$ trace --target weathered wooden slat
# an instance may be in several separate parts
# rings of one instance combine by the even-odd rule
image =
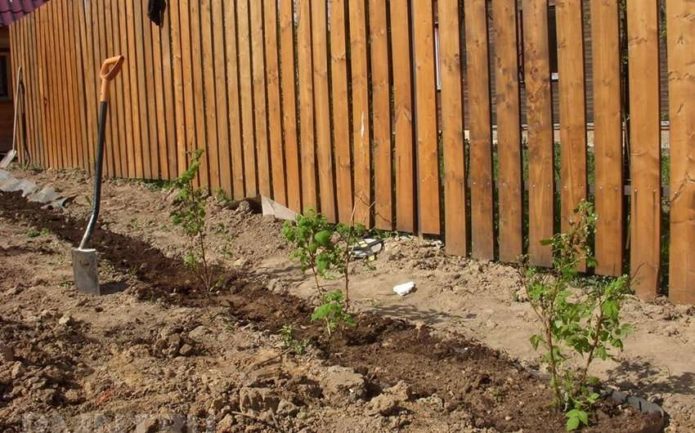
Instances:
[[[408,0],[391,0],[390,4],[391,24],[392,62],[394,98],[395,184],[396,228],[401,231],[415,231],[415,194],[414,190],[413,123],[412,86],[411,38]]]
[[[201,32],[203,79],[203,86],[205,121],[205,135],[207,154],[204,160],[207,164],[202,166],[201,169],[207,171],[209,188],[212,193],[217,192],[220,188],[219,157],[217,120],[215,70],[215,63],[213,47],[212,11],[211,4],[211,0],[200,0],[200,16]]]
[[[333,165],[333,157],[331,135],[329,94],[328,57],[327,24],[327,17],[326,2],[313,1],[311,5],[313,70],[316,143],[320,206],[321,213],[331,222],[337,222]]]
[[[391,129],[389,66],[388,16],[387,2],[380,0],[369,0],[369,22],[371,66],[371,86],[373,122],[373,142],[375,190],[375,225],[377,229],[389,230],[393,229],[393,208],[392,204],[393,184]]]
[[[348,63],[346,34],[347,24],[346,4],[345,0],[332,0],[330,14],[331,21],[330,30],[332,87],[332,118],[335,153],[337,205],[339,220],[344,223],[350,223],[352,216],[353,204],[349,114],[349,100],[347,67]]]
[[[236,11],[233,3],[225,3],[225,32],[226,50],[227,98],[229,106],[229,121],[232,167],[232,179],[233,195],[234,199],[241,199],[245,197],[245,176],[243,164],[244,160],[241,125],[239,79],[238,46]]]
[[[591,0],[593,71],[595,176],[595,205],[598,218],[596,229],[595,253],[597,262],[596,273],[603,275],[617,276],[622,274],[624,255],[624,224],[625,220],[623,190],[622,132],[620,79],[619,8],[617,2],[607,2],[600,0]]]
[[[137,35],[136,30],[135,17],[132,0],[127,0],[125,4],[126,9],[126,13],[128,48],[128,57],[127,66],[130,78],[130,98],[129,102],[132,112],[132,133],[134,144],[133,148],[135,176],[142,179],[145,175],[142,134],[140,99],[139,98],[139,77],[138,60],[139,44],[136,40]],[[96,119],[96,111],[89,115]],[[178,6],[177,9],[176,7],[178,17]]]
[[[312,60],[311,31],[310,0],[298,0],[296,13],[297,39],[297,50],[299,98],[300,137],[301,172],[302,210],[317,209],[318,201],[316,182],[316,168],[314,122]]]
[[[198,174],[196,186],[208,189],[210,188],[207,161],[210,156],[210,150],[206,139],[207,129],[207,117],[205,101],[205,87],[204,74],[202,62],[202,44],[203,46],[201,31],[201,2],[189,2],[191,34],[191,44],[192,66],[193,96],[195,111],[196,135],[193,144],[193,149],[199,149],[205,152],[201,158],[201,166]]]
[[[281,88],[283,123],[283,134],[287,176],[287,183],[288,205],[295,210],[302,209],[300,174],[297,123],[297,108],[295,72],[294,35],[294,19],[293,0],[280,0],[279,7],[280,37]]]
[[[135,128],[140,130],[140,150],[142,157],[143,177],[150,179],[156,176],[156,172],[153,172],[153,164],[151,160],[151,145],[150,141],[146,85],[148,85],[148,74],[146,73],[145,54],[143,46],[144,42],[145,24],[143,13],[142,4],[136,0],[127,0],[133,3],[134,38],[136,58],[131,60],[136,64],[135,70],[137,74],[137,91],[138,99],[134,106],[137,106],[139,120]],[[188,29],[188,11],[186,7],[186,26]],[[194,112],[192,106],[190,106],[190,113],[192,117]],[[191,132],[196,133],[193,127]]]
[[[176,105],[174,93],[174,80],[173,76],[174,62],[172,42],[172,32],[171,13],[165,14],[163,25],[160,31],[160,35],[162,54],[162,71],[163,97],[165,124],[165,134],[167,146],[167,156],[168,178],[171,179],[178,177],[178,153],[176,133],[177,128],[176,119]]]
[[[529,220],[528,247],[529,263],[535,266],[552,266],[552,248],[548,245],[542,245],[542,241],[553,237],[554,225],[554,198],[553,129],[551,87],[550,78],[550,56],[548,28],[548,0],[523,0],[524,58],[525,81],[527,105]]]
[[[255,197],[258,193],[256,175],[256,167],[255,146],[252,91],[251,48],[248,0],[236,1],[237,11],[237,21],[239,72],[240,107],[242,126],[242,132],[244,163],[245,197]]]
[[[184,94],[183,51],[180,3],[175,5],[171,5],[169,12],[170,31],[171,36],[172,54],[174,107],[176,123],[175,127],[177,164],[177,175],[183,174],[187,167],[186,144],[186,135],[187,133]]]
[[[628,51],[630,91],[630,109],[631,195],[630,243],[630,272],[632,279],[632,286],[638,296],[644,299],[656,298],[659,281],[660,267],[661,203],[660,167],[660,119],[658,22],[659,16],[657,0],[638,1],[627,2],[628,36]]]
[[[264,3],[264,30],[266,61],[266,75],[268,106],[268,126],[270,145],[270,158],[272,175],[273,199],[282,204],[287,205],[284,156],[282,134],[282,121],[279,72],[277,1]]]
[[[370,116],[369,97],[367,27],[366,4],[364,0],[350,0],[348,3],[349,15],[350,51],[352,94],[352,138],[354,195],[353,200],[355,222],[369,226],[371,222],[370,213],[372,205],[371,174]]]
[[[415,71],[414,76],[415,98],[415,127],[417,158],[418,212],[419,221],[418,230],[421,234],[440,234],[440,195],[437,118],[435,65],[433,9],[432,0],[419,0],[412,3],[414,61]]]
[[[257,172],[260,194],[267,197],[271,197],[271,179],[267,121],[266,91],[265,72],[264,49],[263,20],[262,2],[250,0],[250,9],[251,41],[252,65],[252,80],[255,129],[255,146],[257,158]]]
[[[218,149],[219,182],[218,186],[227,196],[232,197],[232,176],[231,149],[229,135],[229,115],[227,96],[227,87],[233,84],[227,82],[225,35],[225,13],[222,2],[212,1],[211,5],[212,23],[214,42],[214,50],[213,55],[214,65],[215,97]],[[233,45],[234,40],[228,42]]]
[[[669,297],[672,302],[682,304],[695,304],[695,253],[692,248],[695,241],[695,163],[692,156],[692,150],[695,143],[695,22],[692,2],[668,0],[666,6],[667,14],[668,66],[669,79],[671,176],[670,242]]]
[[[516,0],[492,0],[495,53],[495,73],[497,128],[497,152],[499,163],[498,187],[499,207],[499,228],[498,239],[500,260],[504,262],[516,262],[522,254],[523,239],[522,224],[522,201],[521,140],[519,80]]]
[[[462,77],[461,62],[459,0],[439,0],[438,4],[441,77],[441,124],[443,147],[444,184],[445,190],[445,243],[447,252],[458,255],[467,255],[467,225],[465,172],[464,159],[464,141]]]

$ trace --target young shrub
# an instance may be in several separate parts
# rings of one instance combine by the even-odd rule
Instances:
[[[311,318],[312,321],[324,321],[326,328],[326,332],[329,338],[336,331],[355,324],[354,318],[346,311],[343,295],[341,291],[333,291],[325,294],[323,298],[323,304],[315,308]]]
[[[295,222],[287,221],[284,225],[282,233],[285,238],[294,248],[291,256],[298,260],[303,271],[311,270],[318,293],[324,293],[318,278],[326,276],[333,267],[335,262],[335,246],[333,242],[333,229],[324,216],[313,210],[309,210],[303,215],[298,215]]]
[[[200,168],[200,160],[204,151],[198,149],[192,155],[191,163],[188,168],[179,178],[174,181],[174,186],[178,191],[174,203],[175,209],[171,212],[171,217],[174,224],[182,228],[184,232],[189,238],[190,246],[184,257],[184,264],[189,268],[208,291],[212,291],[216,286],[214,269],[211,265],[207,255],[206,232],[206,199],[204,190],[194,188],[193,182]]]
[[[542,273],[535,269],[530,269],[525,272],[526,285],[531,305],[541,324],[541,333],[531,337],[531,343],[536,350],[543,350],[542,362],[548,366],[556,405],[565,411],[567,419],[566,430],[571,431],[589,424],[589,414],[599,397],[594,388],[598,381],[588,375],[594,359],[610,359],[613,348],[622,350],[624,337],[630,332],[632,326],[622,323],[620,315],[621,307],[629,288],[629,279],[625,276],[613,280],[606,279],[596,280],[585,292],[578,295],[571,291],[571,286],[578,278],[577,266],[584,261],[590,266],[596,264],[587,243],[594,231],[596,217],[590,204],[583,201],[577,208],[575,218],[568,233],[558,234],[543,243],[553,246],[554,260],[552,272]],[[576,366],[581,358],[585,359],[580,366]]]
[[[350,269],[350,261],[352,257],[354,245],[360,240],[364,238],[367,233],[366,227],[361,224],[348,225],[340,223],[336,227],[337,238],[335,250],[336,250],[334,266],[343,277],[344,283],[344,298],[345,306],[348,307],[350,299],[349,294],[349,287],[350,279],[349,275]]]
[[[303,355],[306,351],[307,346],[309,344],[307,340],[298,340],[294,335],[294,329],[292,325],[284,325],[280,331],[280,335],[282,339],[284,349],[297,355]]]

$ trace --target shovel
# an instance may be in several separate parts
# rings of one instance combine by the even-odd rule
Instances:
[[[98,277],[98,258],[96,250],[89,247],[92,235],[99,215],[100,205],[102,174],[105,134],[105,125],[108,111],[109,91],[110,84],[119,73],[125,59],[123,56],[115,56],[104,61],[100,72],[101,80],[101,87],[99,111],[98,136],[96,155],[94,187],[92,205],[92,213],[83,237],[78,248],[72,250],[73,268],[75,283],[80,292],[99,296],[100,292]]]

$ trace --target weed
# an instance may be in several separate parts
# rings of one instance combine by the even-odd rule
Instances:
[[[178,191],[174,204],[175,208],[171,214],[172,220],[175,225],[180,226],[189,238],[191,247],[184,257],[184,263],[196,276],[208,291],[212,291],[215,287],[215,272],[209,261],[207,254],[206,231],[206,210],[205,205],[206,201],[204,191],[194,188],[193,181],[199,171],[201,158],[203,151],[198,149],[193,154],[189,168],[173,183]]]
[[[324,321],[326,328],[326,332],[329,338],[336,331],[355,324],[354,318],[346,311],[345,306],[343,293],[340,291],[334,291],[325,294],[323,298],[323,304],[315,308],[311,318],[312,321]]]
[[[307,346],[309,344],[307,340],[299,340],[294,337],[294,329],[292,325],[284,325],[280,331],[280,335],[282,339],[284,349],[289,351],[297,355],[303,355],[306,351]]]
[[[615,279],[600,279],[591,284],[583,294],[575,295],[571,290],[571,284],[577,280],[578,275],[577,266],[584,261],[592,267],[596,264],[587,242],[593,234],[596,220],[592,205],[583,201],[578,207],[568,232],[558,234],[543,243],[552,246],[554,257],[553,270],[549,273],[542,273],[533,268],[525,271],[525,280],[530,302],[541,323],[541,333],[531,337],[531,343],[536,350],[543,349],[544,353],[542,360],[550,369],[551,383],[556,405],[566,412],[568,432],[589,424],[589,413],[600,396],[593,390],[598,380],[589,376],[590,367],[596,358],[604,360],[611,357],[611,349],[623,349],[623,339],[631,330],[631,326],[621,322],[620,313],[622,304],[628,291],[629,279],[625,276]],[[585,361],[578,368],[573,365],[582,357]]]
[[[31,238],[35,238],[43,236],[48,236],[50,233],[49,229],[43,228],[40,230],[34,229],[36,228],[30,228],[27,233],[27,237]]]

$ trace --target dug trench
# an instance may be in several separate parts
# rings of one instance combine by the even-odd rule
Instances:
[[[206,294],[180,260],[168,257],[144,241],[98,228],[95,234],[94,245],[103,260],[110,262],[115,268],[132,274],[144,284],[137,295],[145,302],[156,299],[175,305],[203,306],[213,304],[226,305],[229,316],[240,324],[252,323],[259,328],[276,334],[284,325],[291,325],[296,331],[296,338],[308,340],[329,363],[351,368],[363,375],[370,385],[366,400],[384,388],[404,380],[410,386],[415,397],[438,396],[446,412],[464,410],[471,415],[473,426],[503,432],[555,433],[564,431],[564,415],[551,407],[552,395],[546,384],[535,375],[504,355],[481,344],[458,336],[439,337],[428,327],[361,312],[356,318],[357,325],[329,338],[324,335],[323,325],[310,321],[312,306],[297,297],[270,292],[248,275],[242,273],[226,274],[225,289],[214,295]],[[74,245],[80,240],[84,223],[55,210],[42,209],[38,204],[28,202],[18,194],[0,194],[0,217],[34,226],[36,230],[48,230],[63,240]],[[599,406],[592,418],[592,426],[582,431],[589,432],[648,433],[661,431],[661,417],[638,413],[632,409],[606,401]]]

